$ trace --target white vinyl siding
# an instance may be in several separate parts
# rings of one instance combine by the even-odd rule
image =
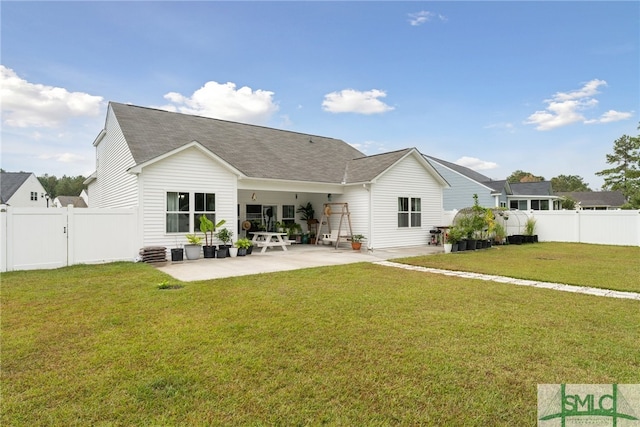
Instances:
[[[427,244],[429,231],[433,226],[440,225],[442,214],[442,188],[438,181],[431,175],[415,157],[409,156],[384,174],[371,186],[372,208],[372,227],[373,241],[369,243],[376,248],[382,248],[423,245]],[[421,198],[421,227],[398,227],[398,197]]]
[[[473,195],[477,193],[479,204],[484,207],[494,207],[496,204],[495,198],[491,196],[492,190],[486,186],[475,181],[455,171],[450,169],[431,159],[426,159],[440,174],[449,183],[450,188],[443,188],[443,204],[444,210],[459,210],[463,208],[473,206],[474,202]]]
[[[227,220],[225,227],[234,232],[234,242],[237,238],[236,210],[237,206],[237,177],[231,173],[216,161],[208,157],[196,148],[190,148],[143,168],[141,175],[143,179],[140,185],[143,189],[142,206],[144,242],[145,246],[164,246],[168,248],[172,248],[186,243],[185,233],[166,233],[167,193],[172,192],[185,192],[190,194],[191,212],[189,230],[195,229],[197,234],[202,235],[199,231],[199,223],[195,224],[195,193],[204,193],[215,194],[216,213],[215,218],[218,222],[222,219]]]
[[[47,202],[44,196],[46,192],[43,186],[34,174],[31,174],[7,201],[8,205],[16,207],[47,207]],[[34,201],[34,194],[36,199]],[[52,201],[50,201],[50,206]]]
[[[109,109],[106,122],[106,134],[97,147],[97,158],[101,160],[97,165],[97,185],[92,186],[92,207],[109,208],[126,208],[138,205],[137,176],[126,171],[136,164],[135,163],[116,118],[111,109]]]

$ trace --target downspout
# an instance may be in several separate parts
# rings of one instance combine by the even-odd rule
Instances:
[[[374,215],[373,214],[373,203],[372,190],[373,188],[371,182],[368,189],[364,183],[363,185],[369,194],[369,199],[368,206],[369,204],[368,213],[368,235],[370,236],[368,240],[369,244],[368,245],[368,250],[371,251],[373,250],[373,243],[375,238],[373,232],[374,227],[373,226]]]

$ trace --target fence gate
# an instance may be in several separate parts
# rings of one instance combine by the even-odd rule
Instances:
[[[12,215],[6,217],[6,236],[6,247],[7,267],[11,270],[27,270],[49,268],[59,268],[67,265],[67,241],[68,231],[66,209],[28,208],[13,208]]]

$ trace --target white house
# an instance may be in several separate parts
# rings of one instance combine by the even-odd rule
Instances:
[[[430,229],[441,222],[443,207],[442,192],[449,184],[414,147],[368,157],[342,140],[110,102],[104,128],[93,143],[96,148],[96,171],[86,180],[91,208],[115,208],[138,207],[143,245],[173,247],[186,241],[185,234],[198,231],[198,215],[206,214],[216,220],[225,219],[236,237],[243,232],[239,225],[246,220],[269,222],[287,220],[301,223],[297,208],[311,202],[319,219],[325,202],[348,203],[354,234],[364,234],[368,248],[396,247],[427,244]],[[330,217],[332,227],[338,227],[336,215]]]
[[[46,191],[34,173],[26,172],[2,172],[0,175],[0,204],[4,204],[16,207],[48,207],[49,200]]]

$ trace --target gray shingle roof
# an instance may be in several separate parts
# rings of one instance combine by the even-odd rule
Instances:
[[[62,207],[66,207],[71,204],[72,205],[77,208],[86,208],[87,206],[85,202],[81,197],[77,196],[57,196],[56,198]]]
[[[353,159],[348,163],[347,168],[346,178],[345,182],[354,183],[363,182],[367,182],[375,178],[395,163],[412,150],[411,148],[401,150]]]
[[[510,187],[513,195],[531,196],[536,195],[545,196],[549,195],[553,195],[550,181],[541,181],[539,182],[530,182],[510,183]]]
[[[316,182],[341,183],[345,177],[346,164],[349,160],[364,157],[363,153],[341,140],[337,139],[246,124],[239,123],[111,102],[110,105],[124,134],[135,162],[139,165],[194,141],[196,141],[229,164],[249,177],[258,178]],[[360,169],[359,164],[353,167],[357,173]]]
[[[581,203],[581,207],[619,207],[625,204],[626,200],[623,194],[618,191],[589,191],[585,192],[557,192],[556,195],[564,197],[567,196]]]
[[[0,203],[5,204],[25,182],[29,177],[33,173],[23,172],[2,172],[0,175]]]
[[[441,164],[446,167],[450,168],[458,173],[467,177],[477,182],[481,183],[485,183],[492,180],[490,178],[475,171],[469,168],[462,166],[430,156],[424,156]]]

